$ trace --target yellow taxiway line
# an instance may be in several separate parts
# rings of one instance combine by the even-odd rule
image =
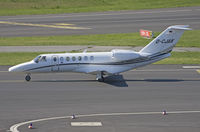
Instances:
[[[199,70],[195,70],[200,74],[200,69]]]
[[[91,29],[89,28],[79,27],[71,26],[74,24],[67,24],[61,23],[61,25],[56,25],[58,24],[54,25],[43,24],[39,24],[25,23],[12,22],[6,21],[0,21],[0,24],[8,24],[12,25],[27,26],[42,27],[54,28],[67,29]]]
[[[55,23],[55,25],[64,26],[70,26],[75,24],[63,23]]]

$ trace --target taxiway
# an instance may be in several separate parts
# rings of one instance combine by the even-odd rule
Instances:
[[[94,34],[117,33],[122,33],[137,32],[141,29],[145,29],[155,31],[161,31],[172,25],[187,25],[189,24],[191,28],[196,29],[200,29],[199,23],[200,19],[200,7],[182,7],[178,8],[174,8],[154,9],[147,10],[125,11],[102,12],[90,13],[81,13],[63,14],[41,15],[35,15],[13,16],[0,16],[0,27],[1,31],[0,33],[0,37],[27,36],[36,36],[47,35],[45,36],[54,35],[71,35]]]
[[[192,69],[188,68],[183,68],[182,65],[151,65],[135,70],[126,72],[121,75],[106,78],[105,83],[95,81],[95,76],[83,74],[71,73],[36,74],[32,76],[32,82],[24,82],[24,74],[15,74],[6,72],[8,66],[0,66],[0,131],[3,132],[9,130],[11,126],[31,120],[35,120],[54,117],[66,117],[66,118],[54,120],[49,120],[33,123],[35,129],[28,129],[28,124],[22,125],[17,128],[21,132],[25,132],[30,131],[34,132],[38,131],[59,132],[69,131],[73,132],[82,131],[100,131],[122,132],[137,131],[152,131],[156,132],[163,131],[181,131],[186,132],[191,131],[198,132],[200,129],[200,113],[198,112],[200,109],[200,87],[200,75],[197,71],[196,66]],[[79,127],[71,126],[71,122],[98,122],[102,123],[102,126],[94,127]],[[73,114],[78,115],[87,115],[73,120],[68,117]],[[169,111],[176,113],[170,113],[164,117],[161,113],[163,109]],[[111,115],[114,113],[122,113],[118,115]],[[96,115],[90,116],[93,114],[102,114],[100,115]],[[155,111],[155,114],[150,113]],[[182,113],[181,111],[187,111]]]

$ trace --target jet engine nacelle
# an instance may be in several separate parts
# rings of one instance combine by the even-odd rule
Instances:
[[[112,57],[117,60],[128,60],[135,59],[140,57],[140,54],[137,52],[129,50],[115,50],[117,49],[111,51],[112,53]]]

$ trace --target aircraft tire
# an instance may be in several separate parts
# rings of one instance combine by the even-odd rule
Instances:
[[[26,75],[25,79],[26,81],[30,81],[31,79],[30,75]]]
[[[101,78],[96,79],[100,82],[104,82],[104,78],[103,77]]]

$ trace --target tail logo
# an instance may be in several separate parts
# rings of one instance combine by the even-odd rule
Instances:
[[[157,39],[156,42],[156,44],[161,43],[163,44],[174,43],[172,42],[176,39],[161,39],[163,40]]]

